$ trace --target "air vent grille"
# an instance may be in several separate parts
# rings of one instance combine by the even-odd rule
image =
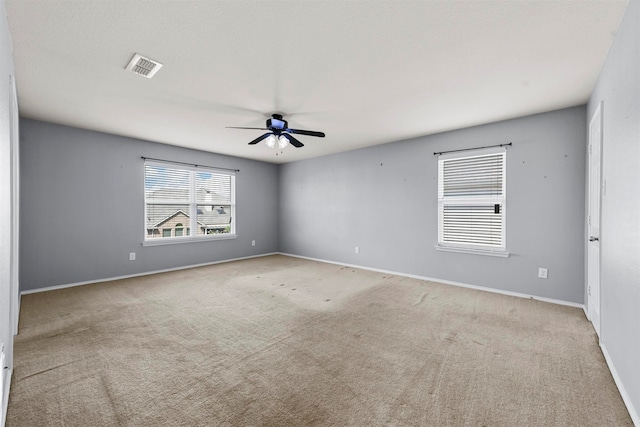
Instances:
[[[148,58],[136,53],[132,58],[125,68],[125,69],[133,72],[144,77],[149,78],[153,77],[162,66],[162,64],[158,62]]]

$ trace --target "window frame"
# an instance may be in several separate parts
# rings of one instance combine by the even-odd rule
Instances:
[[[236,200],[235,173],[228,170],[224,170],[203,166],[194,166],[164,161],[145,159],[143,163],[143,199],[144,209],[142,246],[150,246],[222,240],[237,239],[236,228]],[[204,203],[197,201],[196,174],[202,172],[230,176],[230,203],[223,206],[230,206],[230,229],[229,233],[207,234],[197,234],[197,231],[200,227],[198,220],[198,206]],[[147,195],[146,179],[147,175],[147,166],[189,171],[189,192],[188,203],[184,200],[168,200],[160,199],[149,202]],[[182,223],[183,236],[174,236],[175,226],[168,229],[172,231],[171,237],[162,237],[163,227],[159,227],[161,237],[150,237],[148,233],[147,221],[148,215],[147,209],[149,204],[185,206],[189,208],[188,220]],[[192,229],[196,234],[189,235]]]
[[[506,193],[507,189],[506,174],[507,164],[506,147],[494,147],[453,153],[442,154],[438,157],[437,200],[437,242],[436,249],[442,251],[467,253],[503,257],[508,257],[509,253],[506,248],[507,202]],[[484,195],[444,196],[444,178],[443,167],[445,162],[453,160],[459,160],[490,156],[494,156],[497,154],[502,155],[502,163],[501,178],[502,182],[501,195]],[[501,226],[500,246],[490,245],[468,242],[457,242],[447,241],[444,235],[444,206],[486,206],[500,204]]]

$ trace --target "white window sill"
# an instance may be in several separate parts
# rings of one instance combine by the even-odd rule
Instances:
[[[234,234],[226,234],[222,235],[214,235],[198,237],[190,237],[182,238],[178,237],[170,238],[158,238],[154,239],[146,240],[142,242],[142,246],[157,246],[175,244],[191,243],[204,242],[209,242],[213,241],[222,240],[236,239],[238,235]]]
[[[463,248],[442,246],[436,244],[435,248],[440,251],[460,253],[482,255],[486,256],[501,257],[505,258],[509,257],[509,252],[505,251],[495,251],[476,249]]]

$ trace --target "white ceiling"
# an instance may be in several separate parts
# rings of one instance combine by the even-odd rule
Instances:
[[[5,0],[14,50],[21,113],[24,117],[275,163],[282,163],[583,104],[588,99],[627,4],[628,0],[484,1],[134,1]],[[292,128],[325,131],[326,139],[299,136],[305,147],[276,151],[263,145],[247,146],[261,131],[225,129],[225,126],[264,126],[264,121],[272,112],[282,112]],[[150,81],[123,69],[136,52],[165,64]]]

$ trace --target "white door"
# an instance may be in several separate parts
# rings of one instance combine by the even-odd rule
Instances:
[[[601,192],[601,162],[602,132],[602,115],[603,103],[600,102],[590,121],[589,128],[589,144],[588,151],[589,155],[588,172],[588,223],[587,232],[588,236],[587,253],[587,289],[589,318],[601,340],[600,327],[600,216]]]

